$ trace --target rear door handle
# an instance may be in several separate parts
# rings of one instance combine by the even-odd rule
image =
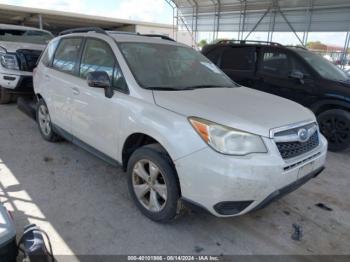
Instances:
[[[80,90],[78,88],[74,87],[72,88],[73,92],[74,95],[79,95],[80,94]]]
[[[44,76],[46,79],[50,79],[50,76],[48,74],[44,74]]]

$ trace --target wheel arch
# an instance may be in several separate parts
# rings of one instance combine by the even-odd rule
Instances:
[[[322,100],[317,102],[310,107],[313,112],[314,112],[316,116],[325,111],[333,109],[341,109],[346,111],[350,111],[350,102],[335,100],[329,99],[325,99],[327,100]]]
[[[44,99],[42,95],[40,93],[36,93],[35,96],[36,100],[39,101],[40,99]]]
[[[155,144],[159,144],[163,151],[171,158],[170,154],[169,153],[162,144],[162,143],[153,137],[147,134],[140,132],[135,132],[137,133],[130,134],[124,141],[121,153],[122,155],[122,165],[124,170],[126,170],[127,166],[129,160],[131,155],[139,148],[146,145]]]
[[[174,163],[172,158],[169,153],[163,145],[158,140],[151,136],[147,134],[140,132],[135,132],[137,133],[130,134],[124,142],[121,153],[122,153],[122,167],[124,171],[126,171],[129,160],[132,154],[138,149],[144,146],[149,145],[155,144],[159,146],[158,150],[165,153],[168,156],[173,167],[176,175],[176,178],[180,195],[181,197],[181,191],[180,180]]]

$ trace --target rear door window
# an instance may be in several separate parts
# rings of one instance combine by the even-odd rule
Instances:
[[[80,50],[82,43],[82,39],[80,38],[65,38],[61,40],[54,57],[53,64],[53,68],[54,68],[60,71],[72,74],[75,74],[76,67],[78,63],[78,61]]]
[[[291,72],[294,71],[299,71],[303,73],[305,77],[306,76],[311,76],[311,74],[310,72],[302,62],[297,57],[293,56],[291,58]]]
[[[254,70],[256,61],[256,55],[255,48],[253,47],[227,47],[224,51],[221,59],[221,63],[220,67],[224,70],[233,70],[252,71]]]
[[[275,75],[281,77],[288,77],[292,69],[291,65],[291,61],[286,53],[282,52],[278,50],[268,50],[263,52],[259,71],[266,74]]]

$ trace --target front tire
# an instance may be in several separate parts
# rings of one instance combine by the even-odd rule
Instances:
[[[350,146],[350,113],[344,110],[338,109],[332,109],[321,113],[318,117],[318,121],[322,134],[327,138],[330,151],[337,152],[342,151],[346,149]]]
[[[37,104],[37,113],[36,117],[40,133],[44,139],[50,142],[56,142],[60,140],[60,137],[53,131],[51,119],[47,106],[43,99],[40,99]]]
[[[10,94],[6,88],[2,87],[0,87],[0,104],[6,104],[10,103],[12,99],[12,95]]]
[[[151,144],[137,149],[132,155],[128,163],[128,167],[127,171],[128,175],[128,184],[129,190],[134,201],[137,206],[143,214],[152,220],[158,222],[168,222],[174,219],[178,212],[178,202],[180,197],[179,188],[176,171],[170,158],[166,152],[157,144]]]

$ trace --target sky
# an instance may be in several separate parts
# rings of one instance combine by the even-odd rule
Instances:
[[[62,11],[78,12],[79,13],[95,15],[136,20],[160,23],[172,24],[173,18],[172,19],[173,12],[172,8],[167,4],[165,0],[102,0],[98,1],[94,0],[0,0],[0,3],[39,8],[50,9]],[[345,38],[345,33],[339,33],[328,32],[324,33],[309,33],[309,41],[320,41],[326,44],[341,46],[344,46]],[[300,44],[291,31],[287,33],[274,33],[273,41],[283,44]],[[252,40],[267,40],[267,33],[253,33],[249,39]],[[212,33],[200,33],[198,40],[205,39],[209,42],[212,40]],[[235,38],[238,33],[225,33],[223,32],[219,34],[219,38]],[[300,34],[300,38],[302,38],[302,34]]]
[[[94,0],[0,0],[0,3],[47,9],[75,12],[86,14],[128,19],[152,22],[172,24],[172,8],[167,4],[165,0],[102,0],[98,1]]]

